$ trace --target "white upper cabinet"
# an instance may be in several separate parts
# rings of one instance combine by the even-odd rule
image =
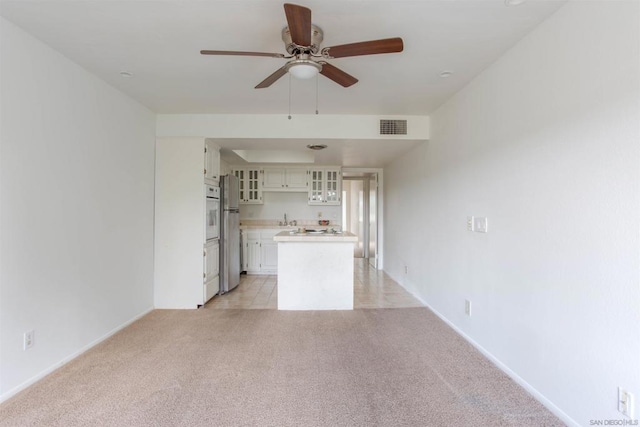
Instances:
[[[309,171],[309,194],[308,205],[341,205],[341,184],[342,178],[340,168],[314,168]]]
[[[291,189],[306,191],[308,190],[308,168],[288,168],[286,171],[286,188]]]
[[[341,205],[341,187],[342,175],[340,166],[324,166],[311,168],[304,166],[268,166],[258,165],[251,167],[241,166],[233,168],[233,172],[239,179],[241,204],[263,204],[263,192],[308,192],[308,205]]]
[[[297,191],[308,192],[308,170],[304,167],[263,167],[263,181],[262,185],[263,191]]]
[[[326,190],[325,199],[327,204],[340,205],[341,201],[341,171],[338,169],[325,169],[326,183]]]
[[[207,139],[205,142],[205,146],[204,150],[205,154],[204,169],[204,175],[205,179],[217,182],[219,182],[220,170],[220,154],[219,152],[220,148],[212,141]]]
[[[285,188],[286,174],[284,168],[263,168],[263,190],[278,189]]]
[[[253,167],[247,168],[233,168],[233,174],[239,178],[239,204],[263,204],[262,189],[262,173],[261,169]]]

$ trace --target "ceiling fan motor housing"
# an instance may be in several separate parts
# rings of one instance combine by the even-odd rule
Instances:
[[[293,42],[288,26],[282,29],[282,40],[284,41],[286,50],[290,55],[307,54],[317,54],[320,49],[320,46],[323,40],[323,31],[318,26],[311,24],[311,46],[300,46],[294,43]]]

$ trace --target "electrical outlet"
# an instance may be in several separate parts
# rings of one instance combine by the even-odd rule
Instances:
[[[467,230],[470,231],[474,231],[474,217],[472,216],[468,216],[467,219]]]
[[[318,211],[317,214],[318,218],[322,218],[323,215],[321,211]]]
[[[404,268],[404,273],[407,274],[409,273],[409,269],[407,265],[405,265]]]
[[[618,386],[618,411],[624,415],[630,418],[634,418],[634,395],[631,393],[625,390]]]
[[[26,350],[34,346],[34,332],[32,329],[31,331],[25,332],[23,336],[23,350]]]
[[[465,300],[465,313],[467,316],[471,316],[471,301],[469,300]]]

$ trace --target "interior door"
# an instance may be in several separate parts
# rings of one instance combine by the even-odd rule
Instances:
[[[377,201],[378,191],[377,173],[365,173],[343,178],[342,185],[345,195],[343,202],[343,225],[344,229],[353,233],[359,238],[354,248],[354,258],[368,258],[368,263],[377,269],[378,241],[378,217],[377,213],[378,205]]]
[[[356,235],[358,239],[354,247],[354,258],[364,258],[364,231],[363,222],[364,218],[363,213],[363,180],[359,177],[355,178],[352,177],[343,179],[342,188],[345,194],[343,202],[343,229]]]
[[[378,190],[377,173],[371,174],[369,184],[369,233],[369,247],[368,254],[369,264],[373,267],[377,269],[377,238],[378,232],[377,209],[377,195]]]

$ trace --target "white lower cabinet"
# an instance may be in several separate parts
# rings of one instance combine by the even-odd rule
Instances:
[[[277,244],[273,239],[274,237],[280,230],[276,231],[269,231],[261,232],[261,272],[267,274],[277,274],[277,265],[278,261],[277,254],[278,253]]]
[[[219,292],[219,241],[215,240],[205,244],[203,253],[204,257],[204,272],[203,276],[204,286],[204,301],[206,302]]]
[[[248,273],[254,273],[259,272],[260,268],[260,232],[247,232],[246,235],[245,246],[246,244],[246,255],[245,260],[246,264],[245,269]]]
[[[280,230],[243,230],[243,260],[244,264],[243,268],[249,274],[277,274],[277,245],[273,238]]]

